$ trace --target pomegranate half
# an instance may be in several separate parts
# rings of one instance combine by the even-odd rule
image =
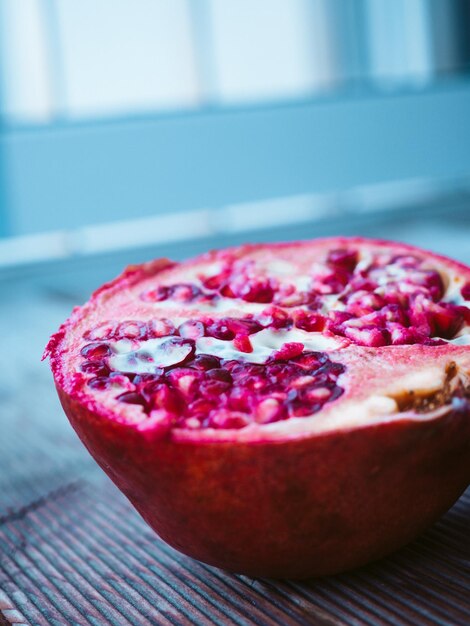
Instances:
[[[91,454],[156,532],[173,547],[208,564],[253,576],[300,578],[337,573],[382,557],[413,539],[452,505],[470,482],[470,268],[446,258],[404,244],[356,238],[336,238],[294,243],[248,246],[212,252],[181,264],[159,260],[129,269],[94,293],[89,302],[75,310],[50,341],[47,348],[60,400],[75,430]]]

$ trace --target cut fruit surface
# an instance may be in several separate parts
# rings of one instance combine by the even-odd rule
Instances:
[[[52,337],[47,349],[61,401],[74,427],[92,454],[162,537],[179,549],[209,563],[256,575],[303,576],[335,572],[366,562],[403,544],[443,512],[468,484],[470,476],[470,269],[456,262],[407,245],[373,240],[339,238],[289,244],[255,245],[213,252],[181,264],[159,261],[131,268],[95,293]],[[352,492],[364,502],[350,502]],[[188,522],[197,508],[199,520]]]

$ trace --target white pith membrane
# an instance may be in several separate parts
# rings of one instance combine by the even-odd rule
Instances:
[[[236,360],[242,363],[263,364],[272,362],[285,344],[302,344],[303,353],[323,353],[333,363],[343,364],[344,370],[334,379],[343,392],[310,415],[289,416],[278,421],[262,423],[255,420],[240,428],[217,428],[201,425],[165,427],[177,439],[258,441],[264,438],[290,437],[308,433],[351,428],[389,420],[404,419],[429,420],[448,412],[453,399],[470,393],[470,327],[467,322],[449,337],[431,336],[442,340],[434,345],[358,345],[364,336],[354,326],[360,316],[349,319],[348,336],[340,335],[328,329],[308,331],[294,326],[276,328],[268,323],[272,307],[293,317],[298,313],[329,315],[333,312],[345,313],[348,301],[343,298],[348,288],[332,293],[317,293],[318,301],[313,309],[308,303],[295,303],[296,296],[311,288],[316,276],[323,276],[329,243],[299,250],[296,246],[277,249],[274,254],[266,247],[259,247],[234,261],[243,267],[238,284],[242,290],[250,280],[273,280],[279,290],[287,294],[284,305],[268,302],[247,301],[233,294],[228,297],[216,290],[207,288],[204,282],[223,273],[229,263],[223,253],[215,260],[209,257],[192,266],[181,265],[142,279],[136,284],[103,292],[94,303],[93,313],[84,317],[77,313],[77,321],[66,335],[62,349],[75,356],[61,364],[63,380],[78,375],[83,383],[82,401],[94,407],[101,405],[117,419],[129,423],[146,432],[158,431],[162,426],[161,410],[145,411],[141,405],[119,401],[117,397],[136,391],[131,377],[116,376],[106,389],[90,388],[89,382],[95,375],[80,370],[84,357],[79,354],[85,345],[105,343],[109,352],[104,361],[112,371],[139,375],[152,374],[159,368],[186,368],[184,358],[190,341],[195,345],[193,355],[212,355],[227,361]],[[239,338],[222,339],[212,336],[201,336],[174,338],[173,334],[140,338],[121,338],[115,333],[105,339],[85,335],[110,319],[113,323],[128,320],[149,324],[169,319],[176,328],[188,321],[216,321],[224,318],[256,319],[261,326],[256,332],[247,334],[250,352],[240,348]],[[464,299],[461,290],[470,280],[456,264],[398,244],[388,248],[367,242],[363,244],[346,241],[344,245],[336,243],[335,248],[356,252],[358,256],[352,275],[367,271],[385,255],[413,255],[418,261],[417,281],[421,280],[420,271],[437,271],[444,285],[443,295],[436,301],[470,308],[470,302]],[[374,295],[381,296],[400,281],[403,294],[417,286],[406,280],[416,269],[393,264],[376,270]],[[142,296],[163,287],[171,290],[174,285],[178,286],[175,293],[161,300]],[[401,402],[404,397],[429,398],[424,403]],[[197,296],[187,298],[188,284]]]

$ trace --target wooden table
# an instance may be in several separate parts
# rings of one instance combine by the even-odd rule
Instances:
[[[436,525],[411,544],[385,560],[347,574],[304,582],[254,580],[208,567],[179,554],[158,539],[109,480],[98,469],[72,431],[58,403],[47,366],[38,361],[47,336],[69,312],[72,303],[62,296],[15,289],[2,295],[0,322],[6,334],[3,341],[0,391],[0,624],[106,625],[189,624],[253,625],[336,624],[359,625],[443,624],[469,626],[470,620],[470,490]]]

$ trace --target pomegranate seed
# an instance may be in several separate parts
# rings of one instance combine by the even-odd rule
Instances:
[[[291,328],[293,321],[287,313],[281,309],[275,306],[271,306],[264,310],[257,318],[257,320],[262,327],[271,327],[277,329]]]
[[[349,272],[353,272],[358,262],[358,255],[357,251],[353,250],[341,249],[336,249],[329,252],[327,256],[327,264],[331,266],[336,267],[342,268]]]
[[[101,361],[86,361],[81,364],[80,368],[82,372],[86,373],[93,374],[98,377],[105,377],[109,375],[110,371],[109,367]]]
[[[235,348],[241,352],[247,353],[251,353],[253,350],[249,337],[246,335],[237,335],[233,341]]]
[[[119,339],[138,339],[143,340],[148,337],[148,328],[145,322],[136,321],[132,320],[128,320],[123,322],[118,325],[115,333],[115,337]]]
[[[303,352],[300,356],[295,359],[295,363],[299,365],[303,369],[314,370],[318,368],[325,363],[328,358],[321,353],[315,352]]]
[[[232,376],[229,371],[225,369],[220,368],[218,369],[212,369],[207,372],[206,376],[208,379],[221,381],[223,382],[230,383],[234,382]]]
[[[216,320],[209,324],[206,328],[206,335],[217,339],[226,340],[231,340],[235,337],[235,333],[230,329],[225,319],[219,319],[221,320]]]
[[[429,317],[433,332],[432,334],[447,339],[451,339],[462,327],[464,323],[464,317],[459,307],[449,303],[433,303],[429,307]]]
[[[216,405],[215,400],[211,402],[209,398],[198,398],[188,406],[188,411],[189,415],[196,416],[201,416],[205,417],[214,409]]]
[[[170,294],[169,288],[165,286],[159,286],[155,289],[150,289],[140,294],[140,298],[144,301],[151,302],[157,302],[167,300]]]
[[[246,318],[242,319],[232,318],[227,318],[226,321],[228,328],[236,334],[247,335],[253,334],[259,332],[263,328],[261,324],[257,321],[253,319]]]
[[[220,410],[210,416],[209,426],[213,428],[224,429],[242,429],[250,423],[249,417],[242,413],[238,413],[230,411]]]
[[[284,405],[279,401],[273,398],[268,398],[261,401],[256,408],[255,413],[255,419],[257,423],[265,424],[281,420],[287,418],[287,411]]]
[[[146,403],[144,398],[141,394],[134,392],[127,392],[118,396],[117,399],[118,400],[125,403],[145,406]]]
[[[87,330],[83,335],[84,339],[89,341],[106,340],[111,339],[114,335],[116,323],[107,321],[100,324],[92,329]]]
[[[211,370],[216,368],[220,368],[221,364],[220,363],[220,359],[212,355],[201,354],[196,356],[190,364],[198,369],[206,370]]]
[[[209,277],[203,278],[202,283],[204,287],[210,290],[220,290],[226,283],[229,278],[229,273],[225,272]]]
[[[304,330],[308,332],[320,332],[324,329],[326,321],[325,317],[319,314],[313,313],[307,313],[303,311],[300,311],[295,314],[295,326],[300,329]]]
[[[268,303],[272,302],[274,295],[274,290],[269,281],[267,280],[254,280],[252,279],[247,282],[243,281],[243,285],[239,291],[235,293],[244,300],[250,302]]]
[[[273,353],[271,357],[274,360],[286,360],[294,358],[302,354],[304,348],[304,344],[297,342],[289,342],[284,344],[281,348]]]
[[[343,331],[346,337],[361,345],[371,347],[381,347],[389,344],[389,334],[386,329],[372,328],[374,327],[364,328],[352,328],[348,327]]]
[[[149,337],[157,338],[174,335],[176,331],[174,324],[169,320],[165,318],[152,320],[148,323],[148,327]]]
[[[198,387],[198,392],[204,397],[209,397],[218,396],[222,393],[227,392],[230,388],[230,383],[219,380],[212,380],[208,379],[201,382]]]
[[[461,290],[461,294],[464,300],[469,301],[470,299],[470,281],[463,286]]]
[[[178,331],[180,336],[185,338],[196,339],[204,336],[205,330],[204,324],[202,322],[195,320],[189,320],[185,322],[178,327]]]
[[[200,288],[193,284],[176,284],[171,286],[171,298],[177,300],[181,302],[190,302],[194,300],[203,294]]]
[[[98,390],[102,390],[109,389],[112,384],[112,379],[106,376],[101,376],[90,379],[87,384],[90,388]]]
[[[152,399],[153,408],[163,409],[171,413],[178,414],[180,413],[184,406],[183,400],[178,392],[174,389],[165,384],[158,384],[153,392]]]
[[[86,345],[81,349],[80,354],[86,358],[91,361],[100,361],[106,357],[110,355],[111,351],[108,345],[103,343],[91,343]]]

